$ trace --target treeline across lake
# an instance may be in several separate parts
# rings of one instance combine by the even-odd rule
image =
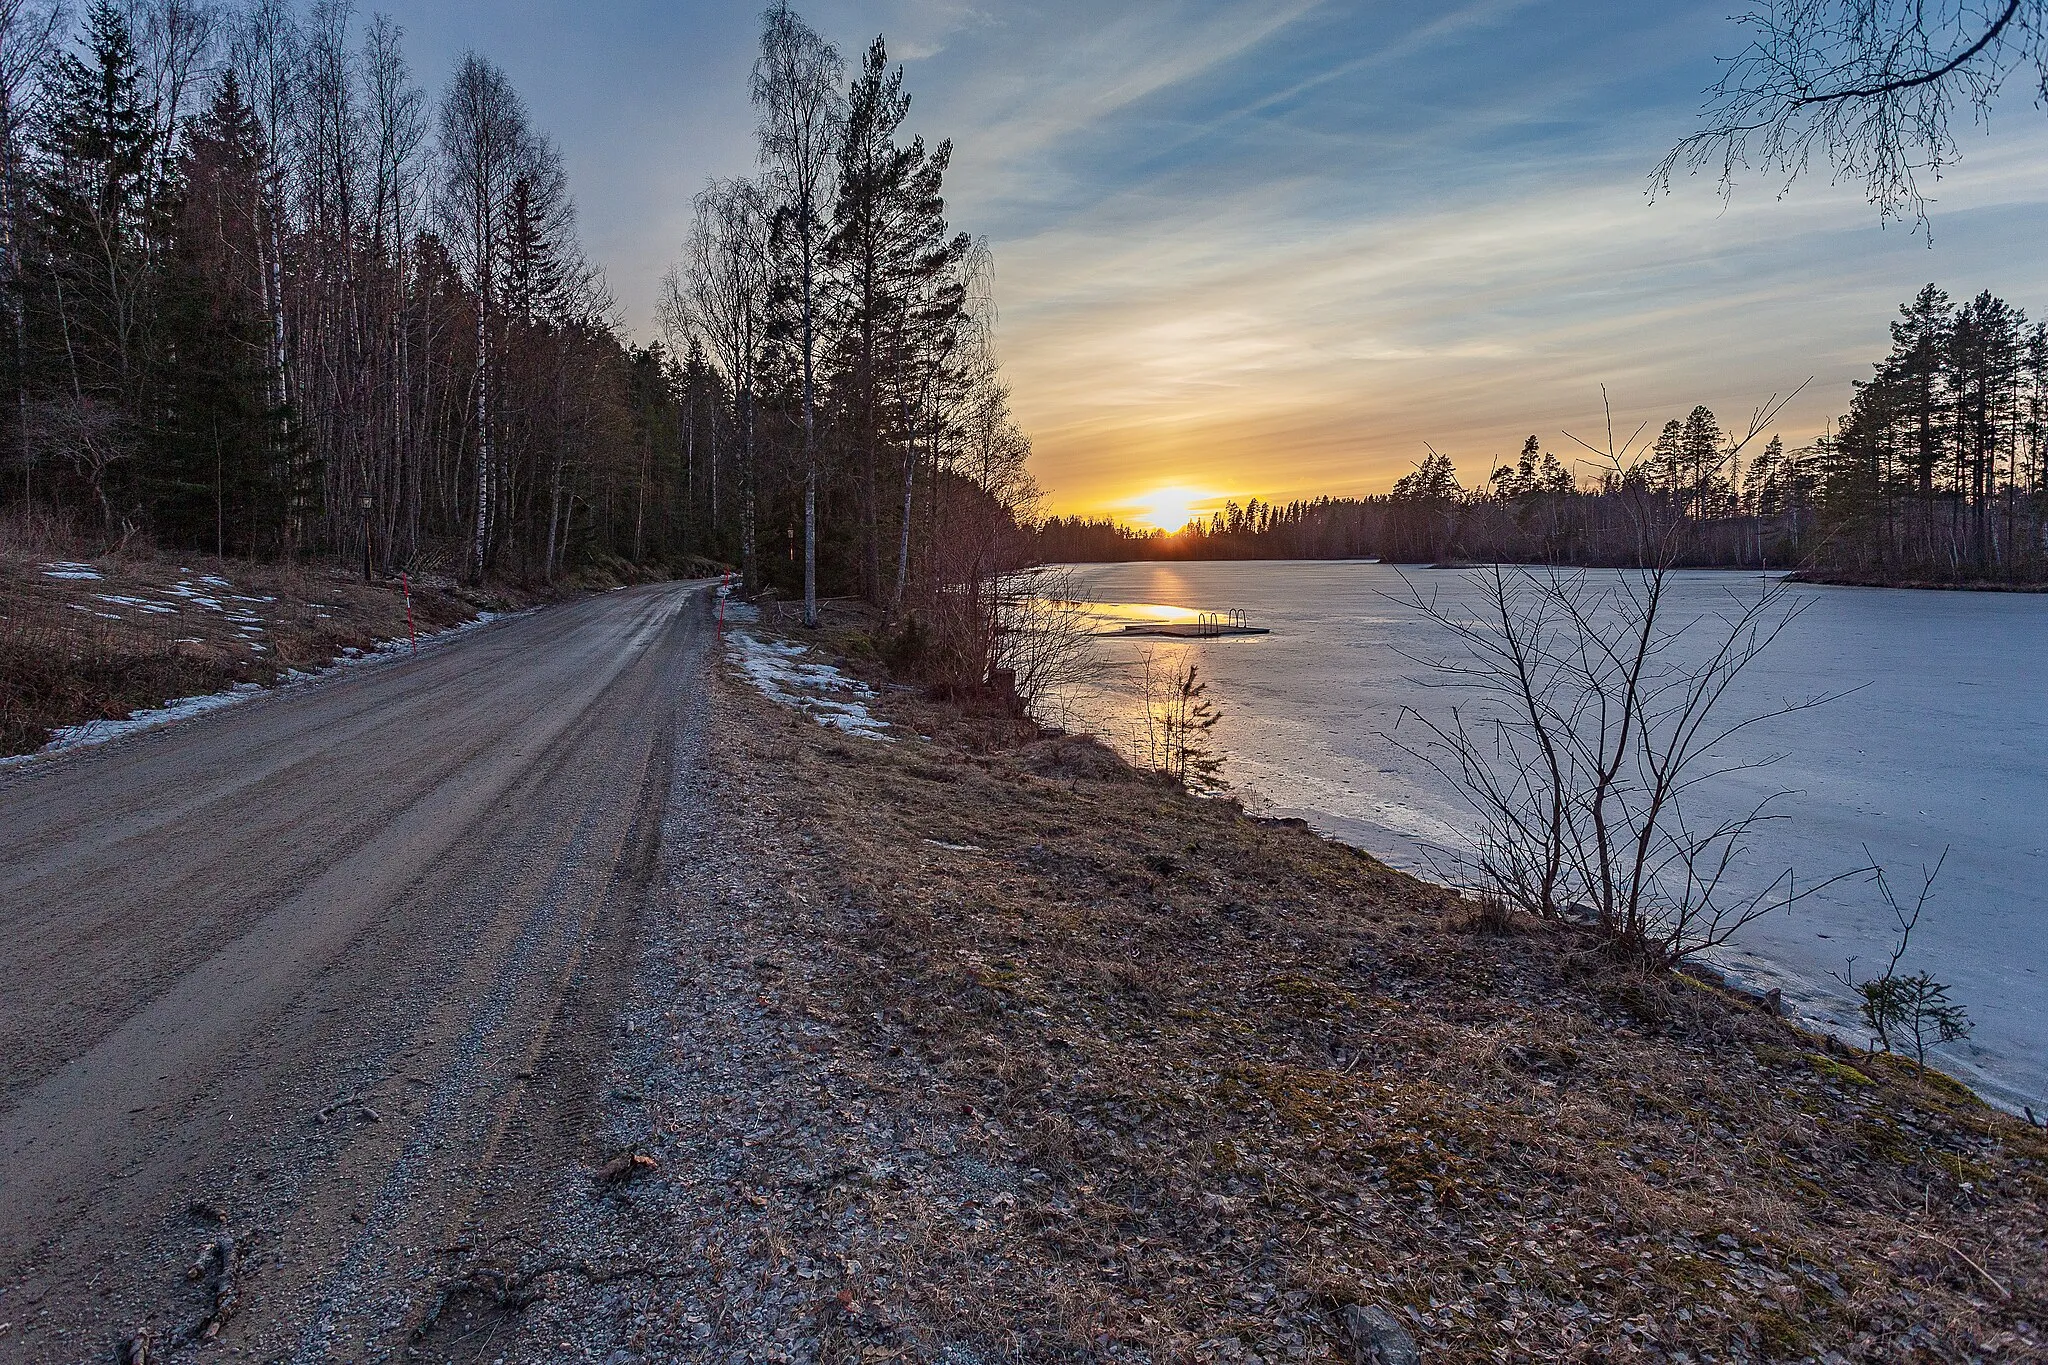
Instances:
[[[1855,390],[1849,412],[1826,434],[1792,449],[1775,435],[1759,448],[1756,424],[1732,432],[1704,405],[1608,450],[1574,447],[1562,456],[1531,435],[1515,462],[1497,465],[1483,484],[1464,486],[1450,458],[1433,452],[1385,495],[1266,504],[1253,497],[1172,533],[1134,531],[1103,519],[1051,518],[1037,527],[1036,550],[1046,563],[1176,559],[1380,557],[1407,562],[1475,560],[1626,566],[1655,560],[1693,566],[1782,566],[1858,581],[2017,584],[2048,580],[2048,329],[1987,292],[1959,306],[1932,284],[1899,311],[1891,352]]]
[[[1016,511],[1033,496],[989,344],[986,253],[947,226],[942,190],[950,149],[903,133],[910,102],[879,38],[853,71],[784,4],[767,10],[749,92],[759,120],[760,176],[712,184],[662,297],[663,342],[637,345],[579,239],[564,160],[499,67],[471,53],[432,92],[413,78],[396,25],[333,3],[96,0],[74,13],[46,0],[0,0],[0,517],[61,525],[110,549],[138,540],[232,556],[362,555],[389,571],[435,566],[468,578],[552,579],[598,557],[680,565],[698,555],[743,564],[755,585],[931,602],[994,555],[1016,558]]]

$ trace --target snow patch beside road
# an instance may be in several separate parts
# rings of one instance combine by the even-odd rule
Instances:
[[[871,713],[863,700],[875,697],[873,689],[827,664],[799,661],[810,652],[808,647],[787,642],[763,641],[741,631],[727,636],[727,655],[754,686],[772,701],[805,711],[822,725],[888,743],[887,724]]]
[[[38,757],[101,744],[238,703],[265,691],[259,683],[243,683],[228,691],[174,700],[159,708],[135,712],[125,719],[95,721],[54,731],[51,739],[38,754],[0,759],[0,766],[18,765]]]
[[[0,758],[0,770],[73,750],[101,745],[252,699],[275,690],[286,690],[325,680],[349,668],[372,662],[387,661],[410,653],[408,640],[381,641],[369,653],[348,647],[343,656],[321,668],[310,670],[291,669],[283,673],[272,688],[256,683],[242,683],[226,691],[168,701],[163,707],[134,712],[120,720],[98,720],[53,731],[50,741],[34,754]],[[485,611],[467,623],[420,637],[420,648],[442,643],[498,620],[526,613],[498,613]],[[263,645],[251,644],[252,651],[265,652]]]
[[[750,603],[732,600],[736,585],[727,582],[716,589],[717,608],[721,624],[747,624],[758,623],[761,618],[759,606]]]

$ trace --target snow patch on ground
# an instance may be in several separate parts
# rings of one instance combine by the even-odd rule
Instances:
[[[178,607],[149,599],[118,595],[98,594],[98,600],[114,605],[131,607],[149,614],[177,614]]]
[[[256,683],[244,683],[223,692],[174,700],[159,708],[136,712],[124,719],[95,721],[54,731],[50,742],[34,754],[0,758],[0,770],[78,749],[96,746],[249,700],[273,690]],[[368,653],[351,648],[329,665],[315,670],[289,669],[278,677],[274,690],[286,690],[321,681],[348,669],[368,663],[386,661],[413,652],[409,641],[402,639],[381,642]],[[421,649],[443,643],[516,613],[483,612],[469,622],[420,637]],[[266,652],[265,645],[251,643],[254,652]],[[199,639],[180,642],[199,645]]]
[[[742,631],[727,635],[727,657],[769,700],[805,711],[822,725],[888,743],[887,723],[873,716],[864,701],[875,696],[873,689],[827,664],[800,661],[811,651],[805,646],[786,642],[762,641]]]
[[[43,566],[44,577],[58,580],[79,581],[100,581],[104,576],[91,565],[73,562],[55,562]]]
[[[719,619],[725,624],[756,624],[761,619],[759,606],[749,603],[730,600],[737,585],[727,583],[722,585],[715,591],[718,602]]]
[[[265,690],[259,684],[245,683],[225,692],[174,700],[159,708],[136,712],[124,720],[95,721],[54,731],[51,741],[36,755],[0,760],[0,766],[26,762],[30,758],[101,744],[238,703]]]

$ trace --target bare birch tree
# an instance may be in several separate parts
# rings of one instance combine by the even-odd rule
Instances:
[[[145,198],[157,198],[171,174],[177,146],[177,134],[191,105],[194,85],[205,75],[215,55],[221,14],[215,7],[186,0],[127,0],[125,12],[148,88],[147,95],[156,152],[144,188]]]
[[[470,556],[472,573],[480,580],[489,565],[498,476],[493,407],[494,360],[491,329],[499,292],[498,268],[502,251],[503,211],[527,151],[528,127],[523,104],[502,71],[473,52],[465,57],[440,107],[439,148],[443,163],[441,214],[457,258],[468,272],[475,308],[475,370],[471,393],[476,457],[475,492]]]
[[[1725,942],[1762,915],[1790,907],[1866,867],[1801,882],[1790,868],[1760,880],[1745,863],[1765,828],[1789,816],[1783,790],[1746,802],[1713,795],[1727,780],[1770,764],[1733,755],[1730,743],[1745,732],[1836,699],[1828,694],[1745,711],[1731,702],[1738,680],[1799,616],[1801,603],[1769,584],[1750,596],[1731,591],[1718,609],[1685,616],[1673,610],[1669,566],[1615,572],[1498,566],[1478,575],[1478,610],[1443,605],[1411,584],[1399,601],[1443,629],[1460,648],[1459,654],[1419,656],[1436,680],[1472,688],[1477,698],[1441,719],[1405,712],[1425,738],[1398,744],[1455,785],[1479,819],[1469,866],[1484,896],[1546,919],[1590,918],[1605,936],[1647,958],[1666,963]]]
[[[756,384],[767,328],[766,316],[770,269],[770,228],[767,196],[757,181],[739,178],[713,182],[695,201],[696,215],[680,269],[670,271],[664,282],[660,319],[678,353],[687,353],[690,339],[698,341],[723,373],[735,401],[741,448],[741,531],[743,575],[750,592],[760,587],[757,549]]]
[[[800,320],[801,395],[805,472],[804,513],[804,624],[818,625],[816,564],[818,468],[815,372],[819,257],[827,231],[819,210],[830,197],[829,180],[835,162],[844,103],[840,88],[844,68],[840,54],[788,7],[787,0],[780,0],[764,13],[760,54],[753,72],[752,95],[759,118],[760,159],[792,233],[797,259]]]
[[[281,412],[289,412],[291,384],[290,348],[285,311],[286,149],[292,119],[293,94],[302,41],[295,11],[288,0],[252,0],[241,12],[229,44],[229,61],[237,70],[263,133],[266,174],[260,211],[264,256],[260,263],[262,299],[271,325],[270,375],[272,404]],[[300,456],[288,441],[286,485],[296,487]]]
[[[1668,192],[1674,172],[1712,167],[1727,192],[1740,168],[1751,165],[1790,184],[1818,157],[1840,177],[1860,181],[1869,200],[1885,215],[1925,216],[1922,177],[1938,178],[1960,155],[1951,126],[1960,113],[1982,122],[2015,75],[2028,85],[2037,103],[2048,99],[2048,0],[1754,0],[1737,20],[1750,37],[1709,92],[1702,127],[1670,152],[1653,175],[1653,191]]]
[[[1453,609],[1409,583],[1396,599],[1445,631],[1460,653],[1417,656],[1435,680],[1476,690],[1477,703],[1437,719],[1406,711],[1425,737],[1417,744],[1395,741],[1457,787],[1480,821],[1470,852],[1482,895],[1545,919],[1590,915],[1602,933],[1636,953],[1666,963],[1727,942],[1746,925],[1870,869],[1858,868],[1802,883],[1790,868],[1760,883],[1745,864],[1761,832],[1785,816],[1786,791],[1701,819],[1700,808],[1727,779],[1770,764],[1729,757],[1729,743],[1745,732],[1837,699],[1827,694],[1731,714],[1731,696],[1752,665],[1796,620],[1804,606],[1780,580],[1763,579],[1753,596],[1731,590],[1717,610],[1676,617],[1669,596],[1685,523],[1670,501],[1648,494],[1643,467],[1657,457],[1639,443],[1643,428],[1618,440],[1609,406],[1604,445],[1571,438],[1607,465],[1634,522],[1639,567],[1616,572],[1499,566],[1478,573],[1479,609]],[[1756,407],[1745,431],[1731,434],[1716,456],[1727,467],[1776,420],[1797,390]]]
[[[384,392],[383,433],[382,543],[388,572],[401,536],[408,547],[418,546],[423,495],[414,396],[414,355],[406,320],[409,255],[423,197],[424,159],[421,154],[427,136],[426,95],[414,83],[400,46],[402,30],[380,14],[364,38],[362,60],[368,91],[369,135],[375,158],[369,214],[369,252],[383,267],[382,288],[376,301],[377,333]]]

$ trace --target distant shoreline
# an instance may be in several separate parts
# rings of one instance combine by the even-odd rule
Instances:
[[[2035,594],[2048,592],[2048,583],[2019,583],[1984,580],[1947,580],[1891,579],[1873,575],[1860,575],[1826,571],[1798,570],[1787,575],[1787,581],[1818,585],[1890,589]]]
[[[1837,586],[1926,591],[1951,591],[2036,594],[2048,593],[2048,582],[2005,582],[1990,580],[1895,579],[1874,575],[1770,565],[1722,564],[1676,564],[1676,569],[1688,572],[1763,573],[1782,575],[1785,581],[1820,586]],[[1403,561],[1364,556],[1264,559],[1232,557],[1209,558],[1079,559],[1041,565],[1036,568],[1105,566],[1126,564],[1289,563],[1306,565],[1355,564],[1382,564],[1397,570],[1428,571],[1461,571],[1487,568],[1492,561]],[[1565,563],[1551,565],[1536,561],[1498,561],[1504,565],[1519,568],[1601,569],[1620,572],[1637,566],[1627,564]]]

